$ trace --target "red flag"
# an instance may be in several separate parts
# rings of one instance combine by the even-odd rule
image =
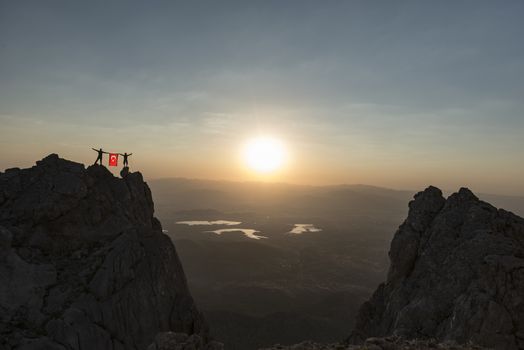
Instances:
[[[118,164],[118,154],[110,153],[109,156],[109,166],[117,166]]]

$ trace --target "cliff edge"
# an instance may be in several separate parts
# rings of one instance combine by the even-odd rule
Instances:
[[[353,343],[359,343],[370,337],[400,336],[408,339],[421,338],[432,338],[442,341],[471,342],[487,347],[499,349],[524,349],[524,219],[479,200],[470,190],[464,188],[445,199],[440,190],[429,186],[425,191],[418,193],[410,203],[408,217],[399,228],[392,241],[389,256],[391,262],[386,282],[380,285],[369,301],[362,305],[357,317],[355,327],[349,339]]]
[[[163,234],[160,222],[153,216],[154,208],[150,190],[140,174],[123,172],[123,178],[115,178],[104,166],[94,165],[85,169],[83,165],[62,159],[53,153],[28,169],[9,169],[0,174],[0,349],[97,349],[101,350],[134,349],[146,349],[161,332],[175,332],[198,336],[204,344],[208,341],[207,325],[189,293],[183,269],[171,240]]]

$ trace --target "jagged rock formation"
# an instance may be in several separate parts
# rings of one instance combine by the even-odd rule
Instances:
[[[360,309],[350,341],[356,343],[373,336],[399,335],[408,338],[435,338],[441,341],[452,340],[462,343],[470,341],[485,346],[500,349],[524,349],[524,219],[481,201],[467,189],[463,188],[446,200],[439,189],[430,186],[425,191],[418,193],[410,204],[408,217],[395,234],[389,254],[391,262],[386,283],[380,285],[371,298]]]
[[[48,349],[52,350],[79,349],[147,349],[158,332],[172,331],[197,334],[203,345],[208,342],[207,327],[188,290],[184,273],[172,242],[162,231],[159,221],[153,217],[153,203],[150,191],[140,173],[123,173],[124,179],[114,177],[105,167],[95,165],[85,169],[83,165],[62,159],[51,154],[29,169],[10,169],[0,175],[0,349]]]
[[[215,341],[210,341],[206,343],[204,341],[200,336],[196,334],[190,335],[190,336],[184,333],[167,332],[163,332],[157,334],[152,344],[146,350],[201,350],[223,350],[223,344]]]
[[[436,349],[445,350],[480,350],[484,348],[472,344],[464,345],[458,345],[454,342],[446,343],[437,343],[434,339],[424,340],[408,340],[397,337],[387,337],[385,338],[369,338],[361,345],[352,345],[345,343],[321,344],[309,341],[289,346],[275,345],[269,348],[261,349],[259,350],[432,350]]]

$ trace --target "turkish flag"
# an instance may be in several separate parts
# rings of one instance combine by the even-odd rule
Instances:
[[[110,153],[109,156],[109,166],[117,166],[118,164],[118,154]]]

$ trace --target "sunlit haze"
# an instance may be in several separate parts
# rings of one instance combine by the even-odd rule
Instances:
[[[281,141],[267,136],[260,136],[251,140],[245,145],[244,154],[244,158],[248,166],[252,169],[260,173],[270,173],[282,167],[286,157],[286,152]]]
[[[361,183],[392,188],[420,190],[430,184],[454,191],[464,185],[478,192],[524,195],[524,105],[522,94],[524,90],[523,1],[382,1],[379,6],[373,1],[211,1],[197,2],[157,1],[0,1],[0,171],[12,167],[26,167],[50,153],[89,165],[97,158],[92,147],[120,153],[131,152],[130,169],[141,171],[146,179],[178,177],[240,181],[266,181],[316,185]],[[245,146],[261,135],[277,141],[264,145]]]
[[[0,0],[0,335],[0,350],[33,349],[353,350],[361,349],[524,350],[524,0]]]

